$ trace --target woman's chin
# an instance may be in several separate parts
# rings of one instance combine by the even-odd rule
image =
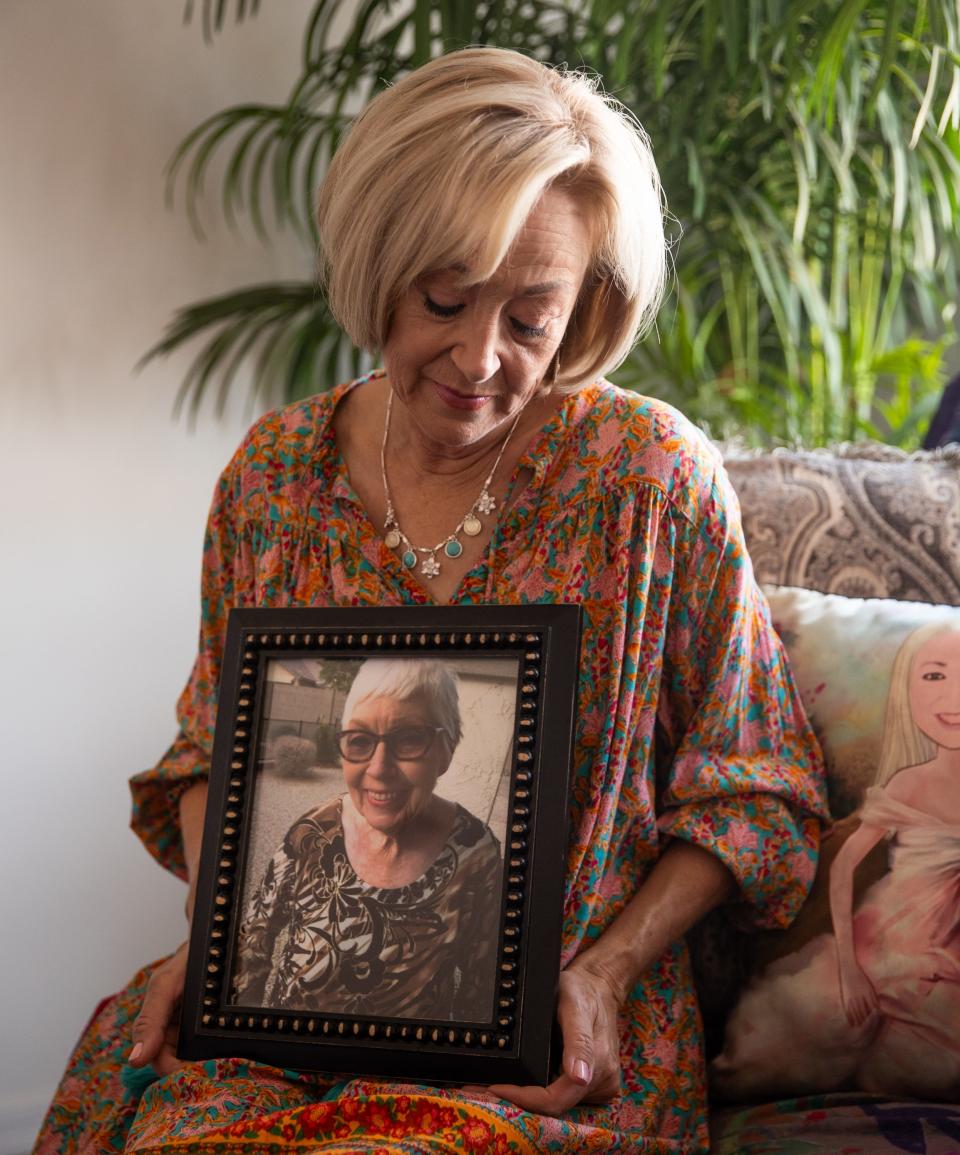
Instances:
[[[368,824],[379,831],[388,832],[403,827],[411,816],[409,795],[387,794],[376,795],[365,791],[358,811]]]

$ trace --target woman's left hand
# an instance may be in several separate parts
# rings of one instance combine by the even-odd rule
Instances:
[[[509,1101],[525,1110],[539,1114],[558,1115],[581,1102],[606,1103],[619,1094],[621,1086],[617,1016],[618,1004],[612,985],[602,974],[592,971],[585,959],[576,959],[559,977],[557,1015],[563,1038],[562,1074],[545,1087],[533,1086],[495,1085],[488,1088],[491,1094]]]
[[[558,1114],[581,1102],[607,1103],[620,1093],[618,1012],[641,977],[705,913],[734,894],[737,886],[727,867],[709,851],[678,839],[671,842],[627,905],[593,942],[560,975],[557,1014],[563,1038],[562,1075],[546,1087],[492,1086],[489,1091],[527,1110],[542,1114]]]

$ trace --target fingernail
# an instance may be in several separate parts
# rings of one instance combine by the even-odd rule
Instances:
[[[579,1082],[585,1085],[589,1083],[590,1079],[590,1070],[588,1064],[582,1059],[577,1059],[574,1063],[574,1078]]]
[[[138,1041],[132,1049],[129,1055],[129,1062],[136,1062],[142,1053],[143,1051],[143,1044]]]

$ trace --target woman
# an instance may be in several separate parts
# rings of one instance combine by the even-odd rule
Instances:
[[[487,826],[461,806],[434,793],[462,736],[456,679],[441,661],[370,659],[361,666],[347,695],[338,742],[347,793],[299,817],[271,861],[250,903],[240,934],[235,998],[244,1005],[430,1019],[487,1021],[492,1012],[501,873],[500,845]]]
[[[361,1079],[338,1085],[231,1062],[176,1070],[168,1030],[183,983],[184,951],[142,975],[93,1024],[70,1068],[108,1100],[124,1061],[167,1075],[145,1093],[133,1120],[103,1124],[116,1144],[162,1151],[171,1139],[235,1125],[265,1144],[309,1130],[352,1151],[404,1141],[416,1150],[689,1151],[707,1147],[699,1016],[682,935],[718,901],[741,901],[760,925],[789,922],[812,879],[825,800],[819,757],[744,549],[736,506],[715,451],[675,410],[603,382],[655,313],[664,279],[665,250],[659,182],[646,138],[586,77],[555,71],[513,52],[474,48],[433,61],[376,97],[338,151],[320,193],[318,210],[327,294],[337,317],[359,346],[382,349],[384,370],[258,421],[223,475],[212,508],[204,559],[204,617],[199,658],[180,705],[183,733],[159,767],[133,781],[135,826],[159,859],[194,884],[226,612],[233,605],[581,602],[585,616],[574,755],[558,1018],[563,1037],[562,1073],[548,1086],[449,1091]],[[85,1125],[61,1123],[56,1107],[40,1150],[67,1149]]]
[[[771,966],[743,998],[729,1025],[727,1049],[714,1063],[718,1087],[728,1095],[831,1090],[850,1086],[880,1094],[955,1099],[960,1092],[960,824],[960,633],[941,622],[917,629],[902,645],[893,664],[878,774],[859,812],[860,823],[843,843],[831,866],[829,892],[833,933],[821,935]],[[890,837],[889,872],[870,887],[854,913],[852,877],[871,850]],[[783,1041],[799,1035],[804,1046],[784,1048]]]

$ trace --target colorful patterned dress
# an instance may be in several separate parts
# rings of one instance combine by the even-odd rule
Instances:
[[[454,600],[461,604],[578,601],[585,611],[572,784],[562,960],[567,965],[622,909],[671,838],[685,839],[717,854],[739,880],[742,906],[760,926],[784,925],[796,913],[812,879],[825,800],[820,758],[743,545],[737,505],[714,449],[684,418],[663,404],[600,382],[566,398],[517,463],[532,478],[497,527],[484,560],[465,576]],[[38,1142],[37,1152],[332,1152],[693,1152],[707,1149],[701,1028],[686,945],[679,941],[640,979],[619,1019],[623,1093],[609,1105],[577,1107],[558,1119],[535,1116],[478,1093],[366,1078],[343,1083],[231,1059],[195,1064],[142,1090],[122,1067],[149,968],[101,1006],[77,1047]],[[160,863],[182,875],[184,863],[177,821],[178,793],[208,770],[226,616],[232,606],[425,604],[430,599],[384,543],[356,498],[336,445],[331,416],[349,385],[270,414],[257,422],[220,478],[204,544],[201,651],[178,707],[182,733],[158,767],[133,778],[133,825]]]

